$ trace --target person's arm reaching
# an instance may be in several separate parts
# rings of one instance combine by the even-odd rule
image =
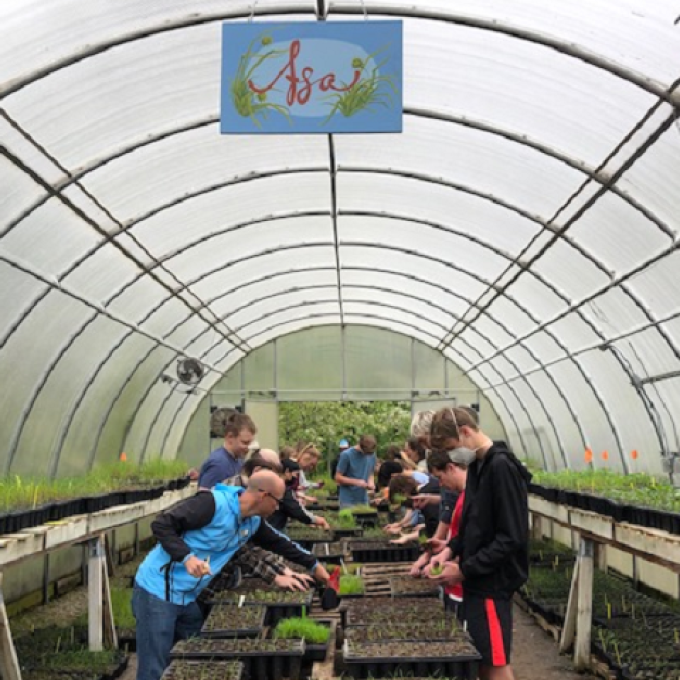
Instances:
[[[264,521],[262,521],[257,531],[253,534],[252,539],[255,544],[267,550],[269,550],[283,557],[289,561],[302,565],[312,572],[317,579],[324,581],[328,579],[328,574],[325,569],[312,554],[304,550],[286,536],[276,531]]]
[[[215,511],[215,501],[212,492],[199,492],[194,496],[176,505],[156,518],[151,525],[152,533],[172,559],[179,562],[183,561],[191,552],[182,537],[185,532],[201,528],[207,525],[212,521]]]

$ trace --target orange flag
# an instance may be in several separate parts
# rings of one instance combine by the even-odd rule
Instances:
[[[606,461],[609,457],[608,450],[607,452],[606,450],[602,452],[602,459]]]
[[[588,463],[592,463],[593,459],[593,453],[591,449],[587,448],[585,451],[585,456],[584,454],[585,462]]]
[[[127,461],[127,457],[125,452],[121,452],[120,456],[119,457],[120,462],[125,462]]]
[[[638,454],[637,450],[633,450],[631,453],[631,457],[633,460],[637,460],[638,456]]]

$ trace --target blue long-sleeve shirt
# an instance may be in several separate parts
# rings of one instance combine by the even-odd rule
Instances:
[[[213,488],[216,484],[221,483],[225,480],[238,474],[241,470],[243,464],[242,460],[236,458],[222,446],[212,452],[201,467],[198,483],[198,487],[209,489]]]

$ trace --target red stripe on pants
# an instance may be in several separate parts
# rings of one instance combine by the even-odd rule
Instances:
[[[494,601],[491,599],[485,599],[485,606],[489,629],[491,649],[492,661],[493,666],[505,666],[507,662],[504,648],[504,644],[501,626],[497,614]]]

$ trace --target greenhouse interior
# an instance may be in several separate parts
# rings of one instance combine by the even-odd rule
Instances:
[[[512,680],[680,678],[680,176],[680,6],[665,0],[166,0],[3,0],[0,4],[0,372],[0,679],[8,680],[293,680],[372,679]]]

